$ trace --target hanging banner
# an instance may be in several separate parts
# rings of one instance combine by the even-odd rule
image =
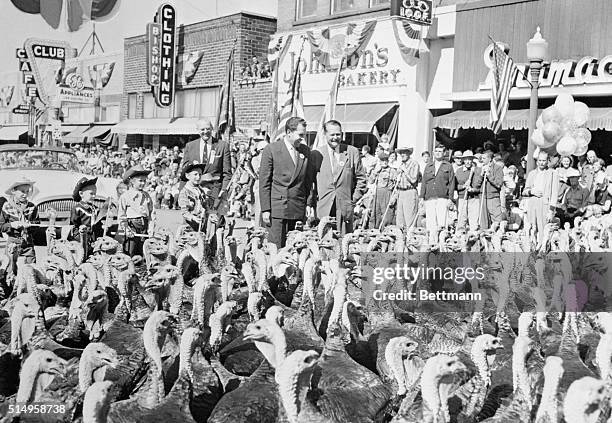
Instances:
[[[148,65],[148,82],[153,88],[154,97],[157,104],[161,107],[169,107],[172,103],[174,98],[176,77],[176,12],[174,7],[169,4],[164,4],[159,7],[154,24],[148,24],[147,30],[147,34],[149,38]],[[154,48],[159,45],[159,52]],[[156,64],[158,64],[159,68],[157,70]]]
[[[189,84],[193,79],[196,73],[203,58],[204,52],[203,50],[189,53],[182,54],[179,58],[178,68],[179,82],[183,87]]]
[[[433,0],[391,0],[391,6],[390,8],[392,17],[401,17],[415,24],[428,26],[432,25],[433,7]]]
[[[347,24],[346,33],[342,34],[330,35],[330,28],[317,29],[306,32],[311,45],[312,53],[319,63],[327,68],[335,61],[339,63],[343,56],[346,60],[346,66],[353,66],[356,60],[357,62],[361,54],[371,39],[376,27],[377,21],[361,22],[357,24],[351,23]]]

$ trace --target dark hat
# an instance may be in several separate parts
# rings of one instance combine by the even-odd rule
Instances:
[[[152,172],[143,168],[142,165],[137,165],[132,167],[125,172],[123,176],[123,182],[127,183],[128,182],[130,178],[141,175],[147,175]]]
[[[386,161],[390,160],[389,159],[389,153],[385,151],[382,151],[378,153],[378,156],[379,160]]]
[[[90,179],[86,177],[82,177],[77,183],[73,191],[73,195],[72,196],[75,201],[81,201],[80,191],[83,191],[86,187],[95,186],[97,182],[97,177]]]
[[[195,169],[200,169],[203,174],[204,170],[204,169],[206,165],[197,161],[189,161],[185,163],[181,172],[181,180],[183,181],[187,181],[186,174],[190,172]]]
[[[394,151],[399,154],[412,154],[413,152],[413,148],[403,147],[402,148],[398,148]]]

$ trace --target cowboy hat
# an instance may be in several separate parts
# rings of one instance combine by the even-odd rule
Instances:
[[[181,172],[181,180],[183,181],[187,181],[186,174],[190,172],[195,169],[200,169],[203,174],[204,170],[204,169],[206,165],[197,161],[189,161],[185,163]]]
[[[461,156],[462,159],[470,158],[474,158],[475,157],[472,151],[470,150],[466,150]]]
[[[382,161],[388,161],[389,159],[390,154],[389,153],[385,151],[382,151],[378,153],[378,159]]]
[[[85,187],[91,186],[95,186],[98,178],[96,177],[89,179],[86,177],[82,177],[77,183],[73,191],[73,192],[72,196],[74,200],[78,202],[81,201],[80,191],[83,191]]]
[[[130,178],[137,176],[143,175],[147,175],[152,172],[143,168],[142,165],[137,165],[128,169],[124,174],[122,180],[126,183],[128,182]]]
[[[569,168],[566,173],[566,178],[575,177],[579,177],[581,176],[579,171],[577,169],[573,168]]]
[[[453,158],[462,158],[462,152],[459,150],[455,150],[453,153]]]
[[[24,177],[21,177],[21,178],[12,183],[6,190],[5,193],[10,195],[16,187],[27,185],[32,187],[35,183],[35,182],[31,180]]]
[[[404,147],[396,149],[396,153],[401,154],[412,154],[413,152],[413,148],[409,147]]]

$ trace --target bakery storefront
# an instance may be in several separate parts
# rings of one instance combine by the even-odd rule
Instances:
[[[612,149],[609,139],[612,128],[612,27],[605,21],[612,12],[612,2],[605,0],[591,0],[584,2],[565,2],[561,8],[558,0],[534,0],[512,1],[495,0],[477,2],[457,7],[453,85],[452,93],[442,93],[442,99],[452,102],[452,112],[435,117],[433,125],[440,132],[440,136],[457,149],[476,148],[488,140],[506,141],[513,137],[526,144],[528,134],[530,86],[525,77],[529,75],[526,45],[540,26],[542,35],[549,43],[549,55],[540,74],[539,109],[542,110],[552,105],[559,94],[567,93],[589,106],[591,114],[587,125],[593,136],[590,147],[609,163]],[[501,133],[496,137],[489,128],[492,70],[492,39],[497,42],[507,44],[509,55],[519,68],[519,74],[510,93],[509,109]]]
[[[432,138],[431,133],[432,109],[447,109],[451,103],[429,100],[439,98],[438,91],[451,88],[452,62],[452,39],[438,39],[435,31],[441,32],[440,25],[433,28],[416,25],[388,16],[355,17],[355,21],[336,23],[331,20],[301,29],[274,34],[272,43],[279,52],[279,74],[278,97],[279,109],[288,98],[288,90],[301,51],[301,83],[309,144],[314,142],[340,64],[343,50],[348,57],[339,75],[335,118],[342,123],[346,143],[359,147],[366,144],[374,147],[382,134],[387,133],[395,146],[413,147],[417,155],[428,148]]]

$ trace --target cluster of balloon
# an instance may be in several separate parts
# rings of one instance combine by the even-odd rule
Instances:
[[[558,154],[564,156],[574,155],[579,156],[585,155],[592,137],[590,132],[586,127],[590,114],[588,106],[581,102],[575,102],[571,94],[564,93],[557,97],[554,105],[544,110],[537,120],[536,127],[532,135],[532,140],[537,147],[534,157],[535,159],[540,151],[545,151],[550,154]]]

